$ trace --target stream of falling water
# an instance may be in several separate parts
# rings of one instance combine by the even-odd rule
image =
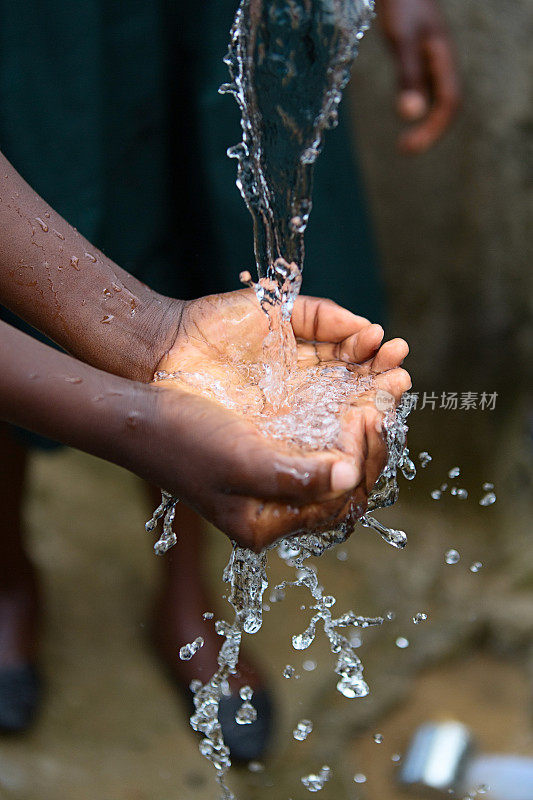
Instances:
[[[234,95],[241,110],[242,142],[228,150],[228,156],[237,159],[237,185],[253,218],[258,282],[254,284],[249,273],[241,273],[241,280],[254,288],[258,301],[269,320],[269,332],[264,342],[262,363],[257,374],[248,377],[263,391],[264,409],[252,418],[263,433],[308,450],[335,448],[340,432],[340,410],[356,394],[373,392],[373,377],[357,375],[346,363],[334,362],[296,370],[296,343],[289,320],[301,284],[304,249],[303,239],[310,213],[313,167],[321,148],[324,130],[336,126],[338,107],[361,38],[373,14],[373,0],[241,0],[233,28],[226,61],[232,79],[219,90]],[[224,800],[235,797],[224,781],[231,762],[218,719],[219,703],[230,676],[236,672],[243,633],[254,634],[262,627],[263,594],[267,587],[267,551],[257,554],[234,544],[223,578],[229,585],[228,599],[234,611],[234,621],[217,620],[215,629],[223,638],[216,673],[204,684],[195,684],[192,727],[203,736],[199,751],[214,764]],[[343,629],[383,624],[384,617],[367,618],[350,610],[334,617],[335,596],[324,593],[315,570],[307,561],[347,538],[353,527],[353,520],[328,533],[305,532],[277,544],[278,555],[295,571],[295,578],[274,588],[281,598],[287,587],[306,587],[310,594],[313,614],[306,629],[291,639],[295,650],[305,650],[313,641],[319,624],[323,629],[335,658],[338,691],[348,698],[364,697],[369,691],[360,661]],[[416,472],[405,445],[410,398],[406,395],[396,410],[387,395],[379,407],[379,390],[373,400],[383,412],[389,459],[370,497],[367,513],[359,520],[397,549],[406,546],[406,533],[387,528],[373,517],[370,511],[393,504],[398,497],[397,470],[410,480]],[[177,499],[163,491],[161,504],[145,527],[152,532],[162,518],[163,532],[153,548],[161,555],[177,541],[172,526]],[[154,380],[173,378],[214,395],[199,374],[159,372]],[[254,720],[250,691],[242,690],[243,705],[236,716],[241,725]],[[313,778],[313,792],[329,778],[329,767]],[[199,639],[182,649],[187,659],[202,645]],[[221,391],[214,399],[232,408],[232,400]]]

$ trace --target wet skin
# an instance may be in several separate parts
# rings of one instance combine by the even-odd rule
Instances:
[[[357,509],[359,513],[385,459],[380,416],[370,398],[344,411],[342,452],[306,454],[264,437],[246,418],[184,388],[149,383],[156,369],[196,368],[231,385],[236,377],[230,366],[236,352],[252,365],[259,359],[267,322],[249,290],[217,295],[187,303],[157,295],[107,258],[50,208],[0,156],[0,301],[63,346],[73,357],[57,352],[1,322],[0,327],[0,417],[121,465],[178,496],[239,543],[258,550],[283,535],[305,528],[329,527]],[[381,346],[383,330],[328,301],[299,297],[292,321],[301,367],[322,360],[354,362],[362,372],[375,371],[379,386],[398,399],[411,382],[399,367],[408,350],[402,339]]]
[[[230,410],[180,378],[161,379],[154,385],[165,414],[175,412],[202,416],[202,435],[200,440],[193,428],[184,438],[188,467],[182,492],[176,492],[236,541],[257,551],[284,535],[304,529],[330,529],[347,520],[352,522],[365,511],[367,496],[385,463],[386,450],[382,432],[383,416],[373,403],[377,387],[393,396],[395,403],[410,386],[409,374],[399,366],[409,351],[406,343],[398,338],[382,345],[383,330],[330,301],[307,297],[297,298],[292,318],[292,329],[297,339],[297,370],[304,370],[317,365],[351,364],[355,375],[375,375],[375,389],[354,396],[340,411],[342,434],[338,449],[311,454],[266,437],[254,426],[250,410],[259,408],[265,402],[261,388],[246,381],[246,365],[253,374],[262,357],[263,341],[268,332],[268,322],[251,289],[202,298],[185,305],[174,343],[157,368],[166,373],[198,373],[221,386],[236,406]]]

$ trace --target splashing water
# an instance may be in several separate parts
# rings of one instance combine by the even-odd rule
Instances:
[[[331,770],[327,765],[323,766],[318,774],[310,774],[301,778],[302,784],[311,792],[317,792],[321,790],[329,779],[331,775]]]
[[[232,80],[218,90],[234,95],[241,112],[242,141],[227,152],[229,156],[238,160],[237,185],[253,218],[256,259],[259,277],[266,278],[273,264],[281,257],[301,270],[303,265],[303,237],[311,210],[313,166],[321,148],[324,130],[336,126],[342,90],[348,81],[352,62],[357,52],[357,43],[369,25],[373,14],[373,0],[366,0],[242,0],[232,29],[229,49],[225,60]]]
[[[189,643],[181,647],[179,651],[179,656],[181,660],[190,660],[196,653],[204,644],[204,638],[199,636],[191,643]]]
[[[340,432],[340,410],[355,394],[370,393],[374,387],[372,376],[357,376],[347,363],[335,362],[296,371],[296,344],[289,319],[301,286],[305,231],[311,210],[311,194],[314,163],[321,150],[324,130],[336,126],[339,102],[360,40],[374,12],[371,0],[242,0],[232,29],[230,47],[225,60],[232,79],[219,90],[234,95],[241,110],[242,141],[227,152],[237,160],[237,185],[253,219],[258,282],[253,282],[249,272],[241,273],[241,281],[252,287],[270,325],[263,345],[262,360],[256,372],[245,376],[260,388],[265,402],[260,412],[253,408],[243,410],[265,435],[313,451],[336,447]],[[223,637],[216,673],[203,685],[195,682],[192,727],[203,736],[199,751],[214,764],[224,800],[234,797],[224,781],[231,762],[218,719],[219,702],[230,677],[236,672],[242,633],[255,634],[262,626],[263,596],[267,586],[267,552],[256,554],[235,544],[222,579],[229,584],[228,600],[234,611],[233,623],[218,619],[214,629]],[[276,586],[272,596],[281,601],[287,587],[304,587],[310,592],[312,616],[305,631],[292,637],[295,650],[305,650],[315,638],[318,624],[322,627],[336,660],[337,690],[347,698],[363,697],[369,692],[353,642],[340,631],[383,624],[385,617],[367,618],[348,611],[333,617],[334,596],[325,594],[308,559],[345,540],[361,510],[354,508],[351,519],[328,533],[305,532],[278,544],[278,554],[295,572],[295,579]],[[397,469],[410,481],[417,472],[406,448],[406,418],[414,403],[413,396],[405,396],[397,410],[387,393],[377,391],[373,402],[384,414],[384,428],[388,451],[388,461],[369,499],[368,509],[361,521],[397,549],[406,546],[406,533],[388,528],[373,518],[372,511],[394,504],[398,496]],[[177,541],[172,526],[177,499],[163,491],[162,502],[145,528],[152,532],[163,518],[163,533],[153,549],[161,555]],[[221,384],[216,386],[200,374],[159,372],[154,380],[179,379],[236,411],[236,404]],[[245,687],[236,722],[249,725],[256,716],[249,687]],[[321,790],[331,774],[328,766],[303,778],[302,783],[311,793]],[[283,673],[286,678],[294,677],[295,669],[288,664]]]
[[[313,729],[313,724],[310,720],[302,719],[297,723],[296,727],[293,732],[293,738],[299,741],[305,741]]]

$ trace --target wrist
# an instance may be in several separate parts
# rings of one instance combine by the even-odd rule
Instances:
[[[167,297],[151,292],[151,297],[137,321],[135,332],[135,344],[128,354],[127,362],[123,374],[131,380],[147,383],[151,381],[159,363],[172,346],[176,338],[185,305],[185,301]]]

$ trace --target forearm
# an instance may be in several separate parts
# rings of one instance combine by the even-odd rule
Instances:
[[[181,304],[154,292],[107,258],[48,206],[18,174],[0,153],[0,302],[80,359],[96,367],[123,376],[144,381],[151,379],[156,365],[172,342],[179,319]]]
[[[142,451],[150,416],[151,398],[149,387],[98,370],[39,342],[0,321],[0,419],[13,423],[132,469],[136,468],[137,457]]]

